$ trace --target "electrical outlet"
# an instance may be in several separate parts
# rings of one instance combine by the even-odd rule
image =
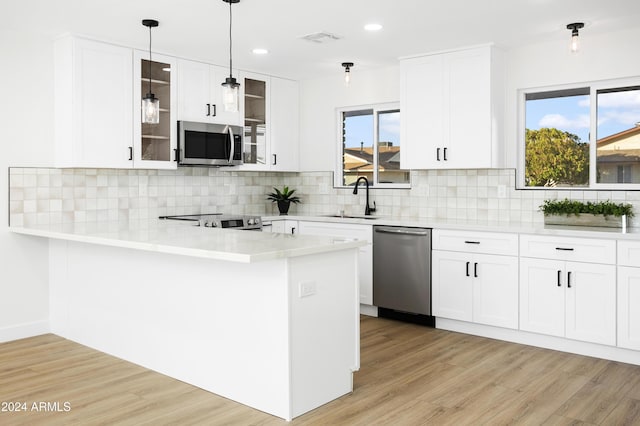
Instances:
[[[500,198],[506,198],[506,185],[498,185],[497,188],[497,197]]]
[[[317,290],[315,281],[306,281],[308,282],[303,282],[299,283],[299,297],[301,298],[310,296],[316,294],[316,290]]]

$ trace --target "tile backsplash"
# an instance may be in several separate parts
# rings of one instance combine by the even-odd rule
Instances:
[[[354,196],[350,188],[333,188],[332,172],[303,172],[299,173],[269,172],[242,172],[221,168],[180,168],[174,171],[143,170],[26,168],[9,168],[9,218],[12,225],[43,225],[54,223],[147,219],[164,215],[220,212],[236,214],[279,214],[274,204],[266,200],[266,195],[273,187],[286,185],[297,190],[303,203],[292,206],[289,214],[333,214],[342,211],[346,214],[364,214],[365,191]],[[371,189],[369,198],[377,203],[376,215],[412,219],[457,219],[481,222],[494,221],[508,223],[541,223],[544,219],[538,208],[544,199],[567,198],[581,200],[609,200],[632,203],[640,217],[640,191],[515,190],[515,171],[511,169],[435,170],[411,172],[412,189]],[[640,226],[639,217],[633,217],[632,226]],[[506,188],[506,194],[498,194],[500,185]]]

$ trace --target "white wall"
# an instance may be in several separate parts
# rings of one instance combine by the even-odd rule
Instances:
[[[345,87],[342,80],[343,74],[338,73],[319,79],[300,81],[300,166],[302,171],[332,171],[336,162],[336,108],[387,102],[399,102],[399,67],[395,66],[376,70],[358,71],[357,64],[352,70],[352,79],[349,87]]]
[[[623,31],[596,36],[590,36],[588,27],[580,33],[581,51],[576,55],[569,52],[568,33],[561,39],[551,42],[530,45],[506,51],[507,71],[507,92],[505,126],[508,168],[516,168],[517,130],[517,89],[628,77],[640,75],[640,55],[637,55],[637,42],[640,38],[640,29]],[[354,66],[352,84],[349,88],[344,88],[339,74],[319,79],[302,81],[300,87],[300,113],[301,167],[303,171],[330,171],[334,169],[336,142],[336,108],[374,103],[399,101],[399,68],[395,67],[359,72]]]
[[[2,60],[2,78],[0,82],[2,97],[0,104],[0,150],[0,313],[0,342],[47,331],[48,309],[48,244],[46,240],[14,235],[8,231],[8,166],[30,166],[51,164],[53,151],[53,58],[52,45],[49,38],[36,35],[0,29],[0,56]]]
[[[509,150],[507,154],[509,167],[516,167],[518,129],[517,124],[518,120],[517,111],[518,105],[517,90],[522,89],[639,76],[640,72],[640,57],[637,44],[640,39],[640,29],[623,31],[596,36],[590,36],[588,27],[580,32],[581,48],[578,54],[571,54],[568,47],[569,33],[561,40],[531,45],[507,51],[507,97],[505,122],[506,126],[505,133]]]

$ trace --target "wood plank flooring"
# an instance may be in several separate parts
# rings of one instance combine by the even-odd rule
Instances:
[[[361,317],[361,369],[355,376],[355,391],[294,420],[291,425],[493,425],[513,424],[538,425],[640,425],[640,367],[636,366],[449,332],[377,318]],[[0,344],[0,409],[7,409],[10,402],[25,402],[28,410],[19,412],[0,411],[0,425],[286,425],[287,422],[119,359],[104,354],[53,335],[46,335]],[[40,411],[32,409],[34,403],[51,403]],[[65,401],[71,409],[65,412]]]

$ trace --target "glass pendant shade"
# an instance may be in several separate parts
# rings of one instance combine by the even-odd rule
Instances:
[[[153,93],[148,93],[142,100],[142,122],[148,124],[158,124],[160,115],[160,108],[159,99],[155,97]]]
[[[229,112],[238,112],[239,108],[239,85],[233,77],[228,77],[222,85],[222,95],[223,107],[224,111]]]
[[[576,53],[578,52],[579,48],[579,38],[578,34],[574,34],[571,38],[570,47],[571,52]]]

